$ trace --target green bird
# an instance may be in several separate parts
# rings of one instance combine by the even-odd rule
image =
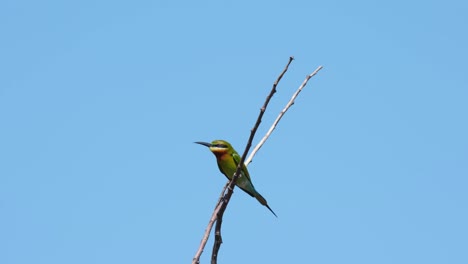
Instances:
[[[195,142],[195,143],[203,145],[209,148],[210,150],[216,157],[219,170],[230,180],[232,179],[235,173],[241,158],[231,145],[231,144],[226,141],[222,140],[215,140],[210,143],[204,142]],[[246,164],[242,164],[241,175],[237,178],[236,185],[245,192],[251,196],[256,198],[261,204],[265,206],[277,217],[273,210],[269,206],[265,198],[261,194],[257,192],[253,185],[248,171],[245,165]]]

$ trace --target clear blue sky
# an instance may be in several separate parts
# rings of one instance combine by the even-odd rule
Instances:
[[[218,171],[213,154],[193,141],[229,140],[238,150],[243,149],[264,98],[291,55],[296,59],[280,84],[256,138],[255,145],[306,75],[322,64],[325,68],[312,80],[249,167],[256,188],[266,197],[279,218],[237,189],[224,217],[224,241],[218,262],[222,263],[354,263],[359,264],[468,263],[468,119],[468,34],[468,6],[465,1],[299,1],[282,4],[277,1],[257,3],[249,1],[213,2],[129,1],[4,1],[0,5],[0,212],[0,264],[165,263],[190,263],[226,179]],[[212,245],[210,240],[201,261],[208,264]]]

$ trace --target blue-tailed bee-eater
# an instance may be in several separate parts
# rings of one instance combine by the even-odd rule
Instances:
[[[217,162],[219,170],[230,180],[232,179],[235,173],[241,158],[231,145],[231,144],[226,141],[222,140],[215,140],[210,143],[204,142],[195,142],[195,143],[203,145],[209,148],[211,152],[215,155]],[[276,216],[274,212],[269,206],[265,198],[261,194],[257,192],[253,185],[248,171],[245,165],[246,164],[242,164],[241,175],[237,178],[236,185],[245,192],[251,196],[256,198],[261,204],[265,206]]]

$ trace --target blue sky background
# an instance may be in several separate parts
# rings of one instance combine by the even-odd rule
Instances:
[[[468,145],[467,4],[463,1],[295,1],[284,4],[279,1],[255,2],[86,1],[6,1],[0,2],[0,163],[0,264],[119,263],[190,263],[226,179],[219,173],[212,153],[193,142],[227,139],[239,150],[243,149],[264,98],[291,55],[296,57],[271,103],[254,143],[258,142],[305,76],[321,64],[325,68],[314,77],[249,167],[256,188],[266,197],[279,218],[237,189],[224,217],[223,242],[218,262],[222,263],[468,263]],[[212,245],[210,240],[201,261],[208,264]]]

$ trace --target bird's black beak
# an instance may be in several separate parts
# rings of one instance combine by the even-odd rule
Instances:
[[[211,144],[206,142],[194,142],[194,143],[206,146],[207,147],[211,147]]]

